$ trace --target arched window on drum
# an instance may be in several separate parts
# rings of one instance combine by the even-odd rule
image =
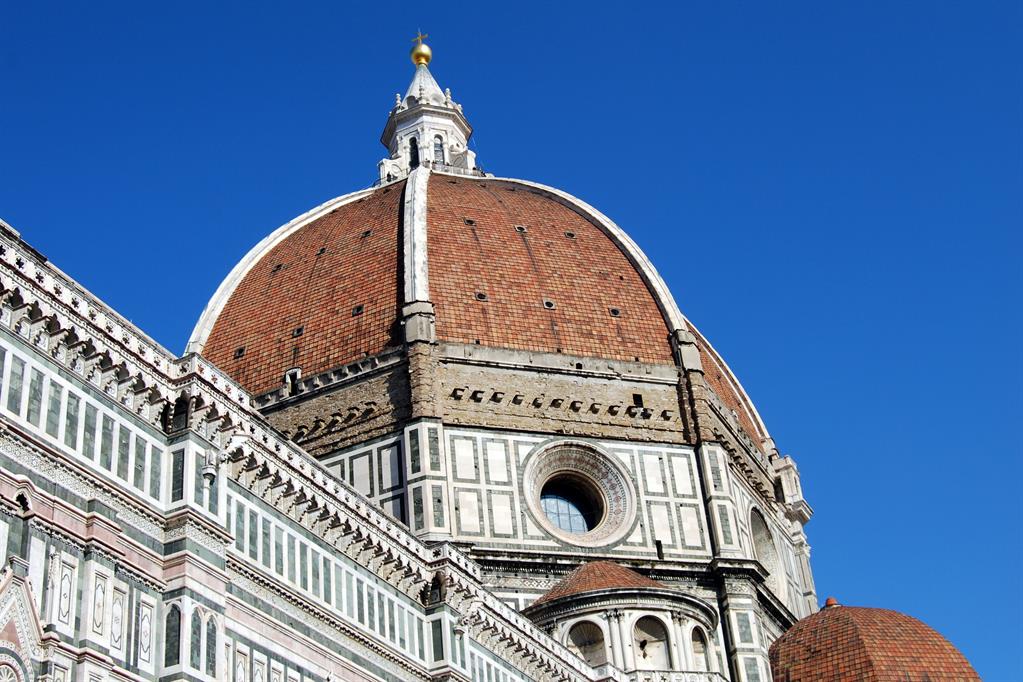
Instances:
[[[668,635],[664,624],[657,618],[650,616],[645,616],[638,620],[634,628],[634,651],[637,670],[669,670],[671,666]]]
[[[440,164],[445,164],[445,157],[444,150],[443,139],[440,135],[434,137],[434,162]]]
[[[420,164],[419,148],[417,138],[411,137],[409,140],[409,169],[416,169]]]
[[[605,642],[602,630],[597,624],[589,621],[582,621],[572,626],[568,633],[567,648],[578,656],[591,666],[600,666],[607,662],[607,656]]]

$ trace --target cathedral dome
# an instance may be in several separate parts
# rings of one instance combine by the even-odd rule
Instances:
[[[771,666],[776,680],[797,680],[852,679],[886,682],[927,682],[979,680],[980,678],[963,655],[949,642],[933,629],[913,617],[888,609],[841,606],[831,598],[824,609],[801,620],[771,645],[770,652]]]
[[[673,364],[669,328],[643,271],[630,261],[630,254],[578,207],[530,184],[511,180],[465,178],[431,174],[426,183],[426,259],[430,296],[435,308],[437,340],[442,341],[635,362]],[[317,374],[400,345],[399,323],[403,289],[403,205],[409,192],[402,182],[337,199],[296,220],[256,248],[242,263],[244,272],[232,274],[204,341],[203,354],[256,394],[278,387],[287,369],[300,366],[304,375]]]
[[[256,396],[281,389],[290,374],[304,380],[400,349],[407,340],[406,317],[425,303],[436,342],[565,356],[565,369],[579,369],[592,359],[607,372],[609,363],[673,367],[682,363],[677,345],[681,339],[695,349],[689,368],[698,361],[723,407],[758,446],[769,437],[755,409],[726,364],[681,313],[660,275],[635,243],[614,222],[583,201],[557,189],[522,180],[498,178],[478,170],[468,144],[471,128],[448,90],[442,91],[422,60],[404,98],[398,95],[382,138],[391,155],[380,163],[380,180],[375,187],[338,197],[285,224],[256,245],[222,283],[195,328],[187,350],[204,355]]]

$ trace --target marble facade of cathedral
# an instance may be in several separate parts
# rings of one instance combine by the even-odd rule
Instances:
[[[468,145],[472,130],[462,110],[430,75],[428,48],[420,43],[412,52],[417,71],[406,95],[397,97],[381,139],[388,150],[376,186],[328,201],[270,234],[230,273],[202,315],[182,358],[164,349],[37,253],[11,226],[0,223],[0,516],[0,682],[143,680],[278,682],[373,680],[766,682],[772,678],[767,648],[797,620],[818,610],[803,527],[810,517],[793,460],[780,454],[751,401],[719,355],[684,316],[650,262],[622,230],[598,210],[557,189],[483,173]]]

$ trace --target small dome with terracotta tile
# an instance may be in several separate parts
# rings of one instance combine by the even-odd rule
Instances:
[[[530,608],[558,600],[586,593],[617,589],[638,590],[668,590],[667,586],[611,561],[595,561],[581,565],[570,573],[546,593],[533,602]]]
[[[860,680],[874,682],[959,682],[981,679],[968,661],[951,643],[930,627],[913,617],[888,609],[842,606],[830,597],[824,609],[799,621],[770,646],[770,658],[775,682],[808,682],[818,680]]]

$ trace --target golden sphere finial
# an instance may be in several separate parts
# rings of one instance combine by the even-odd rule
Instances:
[[[429,34],[422,34],[421,31],[417,31],[418,35],[411,41],[416,43],[409,54],[412,61],[416,66],[421,65],[427,65],[431,61],[432,55],[432,51],[429,46],[423,43],[423,39],[427,38]]]

